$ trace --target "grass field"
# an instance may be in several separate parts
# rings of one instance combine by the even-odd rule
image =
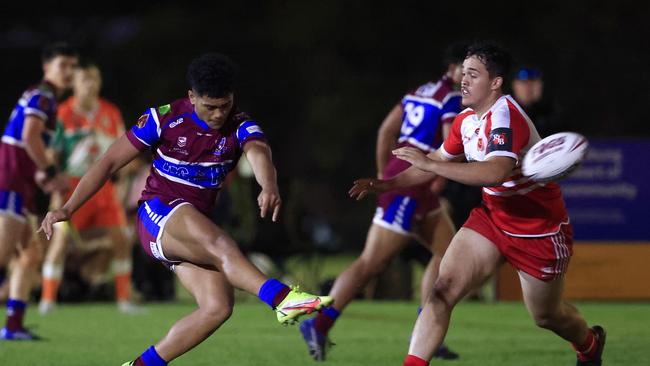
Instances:
[[[194,309],[192,303],[187,300],[172,304],[149,304],[146,315],[130,316],[118,314],[113,304],[69,305],[60,307],[55,313],[42,317],[33,311],[28,315],[27,324],[47,339],[39,342],[19,343],[0,342],[0,366],[17,365],[120,365],[138,354],[164,334],[173,321]],[[521,365],[575,365],[574,353],[567,344],[550,333],[533,326],[521,303],[505,303],[493,304],[463,303],[457,307],[447,343],[461,354],[461,360],[435,362],[431,364],[500,366]],[[251,365],[286,366],[315,364],[308,356],[297,327],[283,327],[277,324],[274,314],[264,305],[255,301],[245,301],[236,306],[233,317],[209,339],[194,350],[174,361],[173,365]],[[360,301],[352,303],[330,335],[336,344],[326,364],[332,366],[355,365],[401,365],[407,350],[407,342],[415,316],[416,304],[409,302],[377,302]],[[579,307],[588,319],[604,325],[608,332],[608,341],[605,355],[606,365],[650,365],[650,304],[578,303]]]

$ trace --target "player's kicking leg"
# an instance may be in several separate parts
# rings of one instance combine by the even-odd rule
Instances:
[[[150,347],[135,360],[125,365],[146,366],[155,366],[164,365],[183,354],[202,342],[221,326],[231,315],[234,303],[234,290],[224,274],[218,271],[204,268],[188,263],[182,263],[174,266],[174,271],[183,285],[195,299],[198,307],[197,309],[174,324],[163,339],[154,346]]]
[[[174,207],[167,206],[156,200],[151,200],[142,204],[138,213],[140,238],[144,243],[143,230],[149,231],[151,248],[146,248],[156,257],[163,260],[184,262],[213,267],[222,272],[231,285],[257,296],[276,311],[278,321],[283,324],[295,323],[300,316],[313,312],[331,303],[332,299],[326,296],[321,297],[305,293],[289,287],[274,279],[268,279],[244,256],[233,239],[190,204],[182,203]],[[150,212],[159,212],[158,217],[163,217],[152,222],[145,205]]]
[[[373,223],[369,230],[364,249],[361,255],[337,277],[330,294],[335,301],[334,305],[321,310],[316,317],[302,322],[300,328],[303,338],[307,344],[310,354],[316,361],[324,361],[326,354],[326,350],[329,345],[328,334],[340,314],[362,288],[374,277],[383,271],[393,257],[408,245],[410,238],[406,233],[397,233]]]
[[[420,235],[421,243],[427,247],[433,254],[423,274],[421,285],[421,305],[418,311],[418,317],[425,304],[426,300],[430,294],[438,277],[440,263],[444,255],[456,232],[452,221],[444,208],[442,208],[428,215],[422,221]],[[458,354],[450,349],[443,343],[436,351],[432,357],[445,360],[453,360],[459,358]]]
[[[577,353],[577,366],[597,366],[602,364],[602,355],[605,344],[606,331],[600,326],[589,327],[576,308],[562,300],[562,295],[564,287],[564,277],[559,277],[551,281],[546,282],[520,271],[519,275],[526,307],[538,326],[552,331],[572,344]]]
[[[470,289],[482,283],[497,267],[502,262],[503,258],[494,244],[484,237],[471,229],[462,228],[455,236],[441,261],[439,275],[421,313],[416,322],[413,333],[408,355],[404,363],[405,366],[426,366],[442,342],[448,329],[452,309]]]

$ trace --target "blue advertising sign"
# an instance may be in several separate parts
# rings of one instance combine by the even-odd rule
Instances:
[[[578,170],[560,183],[574,229],[574,239],[579,240],[596,240],[650,241],[650,140],[611,140],[589,139],[590,146],[586,159]]]

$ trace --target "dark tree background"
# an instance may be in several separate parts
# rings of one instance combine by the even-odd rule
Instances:
[[[374,151],[376,132],[383,117],[407,90],[441,74],[441,52],[450,41],[488,39],[497,41],[511,50],[520,64],[539,66],[544,71],[546,90],[562,106],[565,126],[591,137],[650,137],[644,105],[650,100],[648,69],[650,62],[648,50],[650,5],[619,2],[556,1],[524,2],[448,1],[285,1],[177,2],[154,2],[122,8],[76,8],[51,10],[38,6],[26,15],[7,8],[0,14],[1,77],[0,108],[7,117],[22,90],[40,79],[39,49],[48,41],[64,39],[80,46],[85,56],[97,62],[104,72],[104,96],[120,105],[128,125],[134,122],[146,107],[165,104],[186,94],[185,71],[189,60],[205,51],[218,51],[230,55],[242,67],[237,102],[259,120],[270,139],[286,198],[295,190],[308,192],[305,211],[318,214],[330,221],[346,245],[361,245],[374,204],[370,199],[360,205],[347,199],[346,192],[353,178],[374,175]]]

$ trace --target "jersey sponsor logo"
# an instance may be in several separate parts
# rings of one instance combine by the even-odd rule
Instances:
[[[150,244],[150,249],[154,257],[161,260],[163,259],[159,251],[158,250],[156,243],[152,241],[150,241],[149,246]]]
[[[149,114],[144,114],[137,120],[136,124],[138,128],[143,128],[145,125],[149,117]]]
[[[492,137],[492,144],[495,145],[505,145],[508,140],[507,141],[507,136],[504,134],[493,134]]]
[[[221,155],[226,152],[225,146],[226,144],[226,137],[222,137],[219,141],[216,148],[215,147],[214,155]]]
[[[246,131],[250,134],[257,133],[262,133],[262,131],[260,127],[256,125],[254,125],[252,126],[246,127]]]
[[[185,147],[187,142],[187,138],[184,136],[179,136],[177,140],[177,145],[180,147]]]
[[[512,151],[512,130],[509,128],[505,128],[495,128],[490,132],[490,136],[488,142],[488,152],[497,151]]]
[[[166,104],[166,105],[161,106],[158,108],[158,112],[162,115],[166,114],[166,113],[170,112],[171,109],[171,105],[170,104]]]
[[[184,167],[173,164],[166,162],[162,165],[162,170],[167,173],[168,173],[173,176],[181,178],[186,178],[190,176],[190,173],[188,169]]]
[[[177,119],[178,120],[171,122],[173,123],[170,123],[169,127],[172,128],[173,128],[180,124],[184,122],[184,120],[182,116],[181,118]]]

